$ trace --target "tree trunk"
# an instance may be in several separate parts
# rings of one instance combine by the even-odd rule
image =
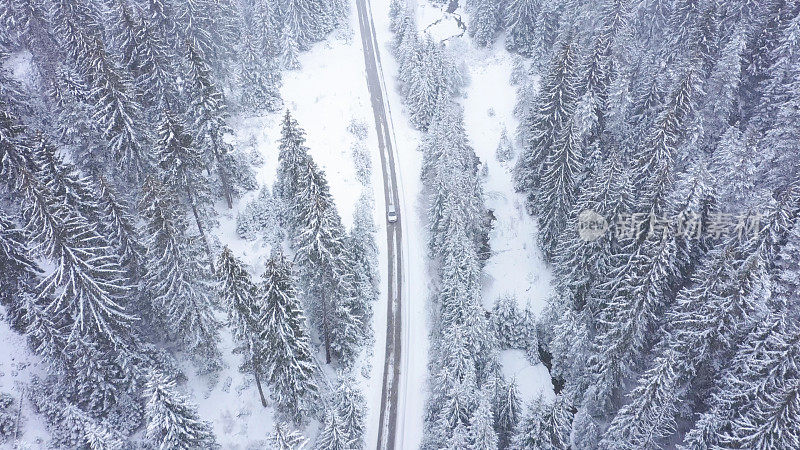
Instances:
[[[222,186],[224,195],[228,208],[232,210],[232,197],[229,180],[228,181],[227,176],[222,169],[222,164],[221,157],[219,154],[219,150],[216,139],[212,137],[212,148],[214,157],[216,162],[217,168]]]
[[[267,407],[267,403],[264,395],[260,378],[260,373],[257,367],[256,362],[253,356],[252,360],[254,376],[256,384],[260,397],[263,407],[265,408]]]
[[[212,272],[215,271],[214,264],[209,242],[206,234],[202,226],[196,206],[195,200],[188,187],[186,189],[187,193],[191,206],[192,211],[195,219],[197,227],[204,243],[205,248],[209,262]]]
[[[325,348],[326,364],[330,364],[331,362],[330,340],[329,325],[329,314],[328,307],[325,294],[323,292],[322,296],[323,312],[323,337]]]

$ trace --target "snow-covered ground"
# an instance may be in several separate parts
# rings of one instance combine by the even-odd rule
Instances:
[[[49,439],[44,418],[33,412],[31,403],[27,398],[29,388],[28,383],[33,376],[44,376],[46,372],[45,368],[40,365],[39,358],[30,351],[24,337],[11,329],[7,321],[3,318],[0,322],[0,344],[3,348],[0,352],[0,393],[10,394],[14,399],[11,413],[20,417],[19,432],[17,439],[20,445],[26,445],[30,448],[44,448]],[[0,443],[0,448],[12,448],[12,439],[5,443]],[[0,308],[4,314],[4,308]]]

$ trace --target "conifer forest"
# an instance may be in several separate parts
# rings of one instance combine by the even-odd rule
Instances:
[[[0,0],[0,449],[479,450],[800,449],[800,3],[795,0]]]

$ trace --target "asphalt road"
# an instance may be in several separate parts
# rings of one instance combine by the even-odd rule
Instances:
[[[383,177],[385,202],[387,209],[390,204],[394,205],[397,212],[397,222],[387,224],[388,281],[386,342],[377,449],[395,449],[398,418],[398,394],[401,371],[401,333],[402,319],[401,315],[402,257],[402,215],[397,187],[397,180],[392,142],[393,131],[387,118],[387,109],[383,89],[379,47],[371,14],[369,0],[356,0],[366,69],[366,79],[370,96],[378,139]]]

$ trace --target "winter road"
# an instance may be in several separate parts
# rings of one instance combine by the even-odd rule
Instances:
[[[393,130],[391,126],[391,112],[387,115],[388,106],[383,91],[385,85],[380,61],[379,46],[371,14],[371,6],[368,0],[356,0],[365,62],[367,83],[374,115],[380,153],[384,184],[384,192],[387,211],[390,204],[395,205],[397,212],[397,222],[387,224],[387,237],[388,273],[386,342],[377,446],[378,449],[394,449],[397,436],[398,412],[398,393],[401,382],[402,319],[401,315],[403,275],[401,270],[402,266],[402,220],[403,216],[398,188],[393,149]]]

